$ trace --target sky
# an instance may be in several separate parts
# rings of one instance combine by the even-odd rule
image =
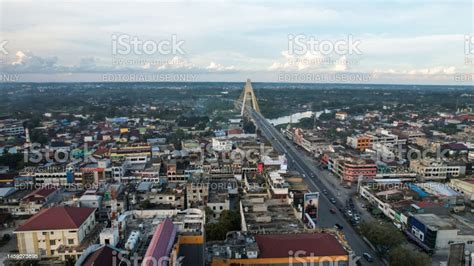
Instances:
[[[83,81],[243,81],[248,78],[260,82],[345,83],[436,84],[472,85],[474,69],[473,1],[296,1],[159,1],[66,0],[56,1],[0,0],[0,81],[29,81],[38,82]]]

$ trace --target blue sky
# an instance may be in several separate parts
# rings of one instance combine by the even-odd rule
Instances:
[[[366,75],[370,78],[364,83],[472,84],[474,54],[466,53],[465,37],[473,35],[473,1],[150,1],[134,1],[120,2],[108,0],[25,1],[21,0],[9,1],[0,0],[1,23],[0,40],[6,53],[0,53],[2,75],[19,75],[19,81],[102,81],[104,74],[140,75],[171,74],[195,74],[198,81],[243,81],[247,76],[257,81],[314,82],[324,81],[333,82],[338,75]],[[119,56],[112,51],[112,35],[123,35],[157,43],[170,40],[173,36],[183,42],[184,53],[174,54],[155,53],[143,55],[133,52]],[[312,51],[305,54],[293,55],[289,48],[289,35],[333,43],[350,38],[360,41],[361,54],[333,53],[326,56]]]

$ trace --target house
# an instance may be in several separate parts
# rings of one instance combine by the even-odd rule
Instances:
[[[19,215],[31,215],[35,214],[40,211],[40,209],[52,202],[53,202],[59,193],[59,190],[55,188],[44,187],[36,190],[23,197],[20,203],[19,207],[19,211],[14,214]]]

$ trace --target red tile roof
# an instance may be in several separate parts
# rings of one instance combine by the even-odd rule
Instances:
[[[117,251],[114,255],[114,250],[108,246],[104,245],[95,251],[87,257],[85,261],[80,265],[85,266],[92,266],[96,265],[100,266],[105,265],[114,265],[114,259],[113,257],[117,255]]]
[[[49,195],[57,190],[56,188],[50,188],[44,187],[46,188],[40,188],[30,193],[23,198],[23,199],[38,198],[43,198],[49,196]]]
[[[288,257],[291,251],[305,251],[308,256],[312,253],[316,256],[340,256],[347,255],[348,253],[332,234],[324,233],[309,233],[307,234],[280,234],[258,235],[257,234],[256,239],[260,252],[259,258],[279,258]]]
[[[53,207],[51,208],[43,209],[20,226],[15,230],[18,231],[49,230],[74,229],[78,229],[91,214],[95,212],[95,208],[86,208],[64,207]]]

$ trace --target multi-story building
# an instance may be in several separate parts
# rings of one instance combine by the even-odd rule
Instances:
[[[151,151],[151,145],[147,143],[137,143],[133,144],[130,144],[112,148],[109,155],[111,160],[117,160],[121,158],[128,157],[138,157],[145,156],[149,158],[150,158],[152,154]]]
[[[322,163],[327,166],[328,170],[330,171],[340,178],[342,182],[350,183],[357,182],[359,178],[366,179],[372,179],[376,177],[377,171],[377,166],[375,162],[371,159],[359,158],[354,156],[350,154],[328,153],[324,153],[321,159]]]
[[[428,251],[436,252],[449,250],[450,246],[454,244],[464,244],[466,250],[474,250],[474,229],[470,223],[452,216],[441,216],[429,213],[427,214],[419,214],[413,215],[408,218],[408,225],[405,231],[407,235],[423,248]]]
[[[468,204],[472,207],[474,203],[474,179],[472,178],[470,179],[451,179],[450,181],[450,185],[453,189],[457,191],[463,195],[465,199],[465,202]]]
[[[69,258],[77,259],[82,253],[82,251],[97,239],[99,231],[98,231],[94,213],[96,209],[90,208],[52,207],[41,211],[29,219],[14,231],[18,240],[18,251],[22,254],[36,254],[41,258],[55,258],[63,261]],[[97,230],[97,234],[93,233]]]
[[[187,208],[191,208],[194,206],[198,206],[201,204],[207,204],[209,196],[209,182],[205,180],[200,180],[202,181],[192,182],[188,182],[186,185],[186,198]]]
[[[455,177],[466,174],[466,166],[464,165],[453,163],[447,163],[433,160],[429,159],[419,159],[415,160],[410,160],[410,168],[417,173],[422,180],[443,180],[449,177]]]
[[[0,121],[0,135],[9,136],[15,136],[22,135],[26,132],[22,124],[22,122],[14,119],[8,119]]]
[[[397,135],[393,134],[386,130],[382,129],[378,129],[374,132],[369,132],[359,135],[347,137],[347,144],[353,148],[363,151],[366,149],[371,148],[374,144],[378,143],[384,145],[391,146],[395,146],[399,144],[403,144],[406,143],[406,139],[399,139]]]
[[[347,144],[353,148],[359,150],[363,151],[366,149],[370,148],[372,145],[372,140],[371,136],[367,135],[358,135],[356,136],[351,136],[347,138]]]

